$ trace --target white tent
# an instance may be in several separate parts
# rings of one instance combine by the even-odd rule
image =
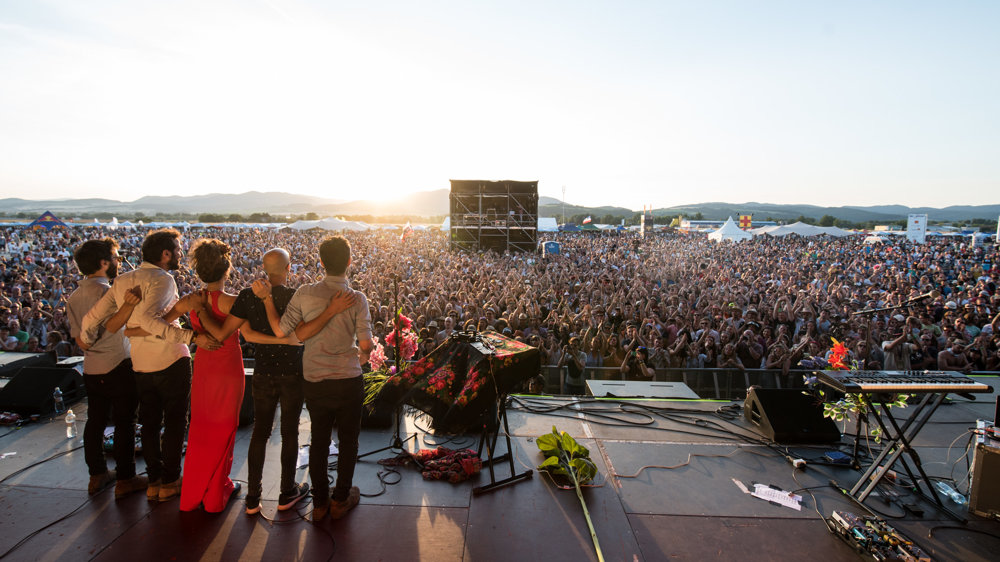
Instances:
[[[708,234],[708,239],[718,241],[730,241],[737,242],[751,239],[753,235],[741,229],[737,226],[730,216],[725,223],[717,230]]]
[[[537,232],[558,232],[558,225],[555,217],[539,217],[537,223]]]
[[[837,237],[853,235],[855,233],[835,227],[822,227],[799,222],[787,225],[778,225],[761,227],[750,231],[754,236],[764,234],[781,237],[793,234],[806,237],[811,236],[827,235]]]

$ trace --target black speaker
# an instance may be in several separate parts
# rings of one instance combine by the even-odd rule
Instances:
[[[828,443],[840,440],[841,435],[835,423],[828,418],[823,417],[822,405],[814,398],[805,394],[799,389],[771,389],[751,387],[744,403],[744,417],[763,436],[777,443]]]
[[[993,425],[981,420],[977,424],[978,428],[985,434],[977,437],[977,442],[973,455],[972,468],[972,478],[969,491],[969,511],[983,517],[994,517],[1000,515],[1000,441],[986,435],[986,429]]]
[[[12,411],[25,416],[54,413],[53,394],[56,387],[60,388],[67,406],[83,398],[86,394],[83,377],[76,369],[55,367],[24,367],[0,391],[0,410]]]

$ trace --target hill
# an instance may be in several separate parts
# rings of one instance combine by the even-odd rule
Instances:
[[[440,217],[449,214],[449,189],[411,192],[405,196],[387,200],[346,200],[280,192],[262,192],[252,191],[240,194],[210,194],[194,196],[159,195],[142,197],[130,203],[98,198],[48,200],[32,200],[21,198],[0,199],[0,208],[8,216],[20,213],[30,214],[50,210],[57,215],[70,217],[82,214],[110,213],[125,217],[141,213],[146,215],[187,213],[195,215],[205,213],[248,215],[252,213],[268,213],[272,215],[300,215],[314,211],[321,216],[350,215]],[[756,220],[793,221],[801,216],[817,219],[825,215],[856,223],[897,221],[912,213],[927,213],[931,221],[961,221],[973,219],[993,220],[1000,215],[1000,205],[966,205],[937,208],[920,207],[912,208],[900,205],[822,207],[813,205],[795,204],[706,202],[697,204],[654,209],[653,214],[658,217],[701,214],[706,220],[720,220],[741,214],[753,214]],[[638,211],[618,206],[587,207],[563,202],[556,198],[542,195],[539,199],[539,216],[563,218],[581,214],[593,216],[596,222],[607,216],[632,218]]]

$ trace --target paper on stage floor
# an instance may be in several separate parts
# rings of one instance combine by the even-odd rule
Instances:
[[[300,468],[308,466],[310,445],[307,445],[300,447],[297,460],[297,467]],[[331,441],[329,449],[329,455],[338,455],[338,448],[336,443]]]
[[[779,504],[796,510],[801,512],[801,505],[802,497],[783,490],[772,488],[771,486],[763,484],[754,484],[754,489],[752,492],[741,482],[733,477],[734,483],[744,492],[763,500]]]

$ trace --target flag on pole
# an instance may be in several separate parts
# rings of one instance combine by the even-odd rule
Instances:
[[[739,215],[739,227],[744,230],[749,230],[752,226],[752,215]]]
[[[586,224],[591,223],[592,219],[592,217],[591,216],[587,216],[584,220],[583,218],[582,224]]]
[[[409,221],[408,221],[404,227],[403,231],[401,235],[401,241],[405,241],[407,237],[408,237],[413,233],[413,229]]]

